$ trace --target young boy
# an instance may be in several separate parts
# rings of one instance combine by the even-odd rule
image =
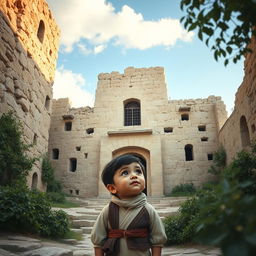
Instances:
[[[163,245],[166,241],[166,236],[162,222],[155,209],[147,202],[145,194],[141,192],[145,189],[144,167],[139,158],[132,155],[124,155],[113,159],[104,167],[102,174],[102,180],[107,189],[112,195],[111,201],[108,205],[104,207],[97,219],[92,231],[91,236],[92,243],[94,244],[95,256],[147,256],[151,255],[156,256],[160,256]]]

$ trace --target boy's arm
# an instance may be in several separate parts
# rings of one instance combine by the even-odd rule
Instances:
[[[150,249],[152,249],[152,256],[161,256],[161,253],[162,247],[156,246],[154,248],[154,246]]]
[[[104,256],[104,252],[103,251],[100,247],[94,247],[95,256]]]

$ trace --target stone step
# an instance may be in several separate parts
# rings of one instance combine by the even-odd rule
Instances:
[[[81,227],[81,228],[83,232],[83,234],[91,234],[92,228],[93,227]]]
[[[78,234],[83,234],[83,231],[79,228],[71,228],[70,230]]]
[[[82,219],[80,220],[73,220],[72,223],[72,227],[76,228],[87,227],[92,227],[94,225],[95,221],[96,220],[86,220]]]
[[[69,216],[71,219],[72,220],[78,220],[83,219],[92,220],[96,220],[98,215],[94,214],[72,214],[74,215],[70,214],[72,215],[69,214]]]

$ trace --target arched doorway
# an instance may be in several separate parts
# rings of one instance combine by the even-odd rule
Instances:
[[[139,158],[144,166],[145,168],[145,181],[146,187],[144,191],[142,191],[146,194],[150,194],[150,174],[149,155],[149,151],[143,148],[137,147],[124,147],[126,148],[121,148],[116,150],[112,152],[112,156],[113,158],[121,155],[130,154],[135,156]]]
[[[38,181],[38,176],[36,172],[35,172],[32,177],[32,180],[31,189],[37,189]]]

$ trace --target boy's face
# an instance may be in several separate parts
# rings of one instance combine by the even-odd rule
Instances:
[[[115,173],[114,178],[113,176],[114,184],[109,184],[108,183],[107,188],[112,194],[116,194],[118,195],[120,199],[127,199],[131,197],[133,197],[137,195],[143,191],[145,187],[145,180],[141,166],[137,162],[133,162],[133,163],[126,165],[121,166]]]

